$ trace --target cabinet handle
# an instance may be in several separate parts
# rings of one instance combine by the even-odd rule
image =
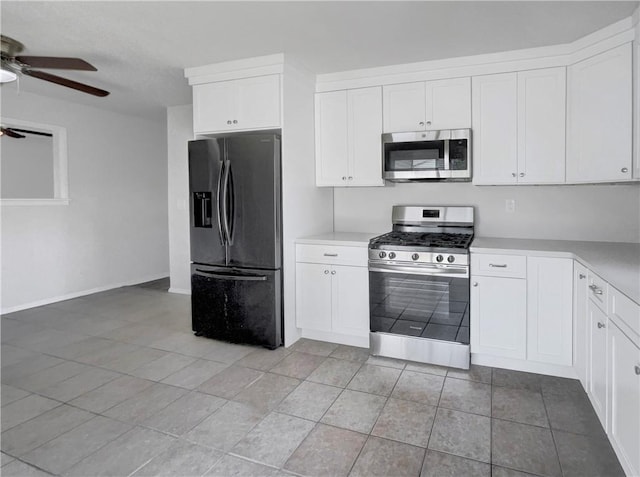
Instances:
[[[329,274],[329,270],[324,270],[324,274]]]
[[[629,169],[627,167],[623,167],[621,170],[622,173],[627,173]]]
[[[474,282],[473,285],[475,287],[479,286],[478,285],[478,282]]]
[[[333,269],[331,272],[331,275],[335,275],[336,273],[335,269],[334,271]]]
[[[640,375],[640,366],[636,365],[634,368],[635,372],[636,375]]]
[[[597,295],[602,295],[603,293],[602,289],[599,288],[594,284],[590,285],[589,284],[589,288],[593,291],[592,292]]]
[[[352,180],[353,178],[354,177],[350,176],[349,175],[348,180]]]
[[[512,177],[516,177],[518,175],[516,173],[512,173]]]
[[[585,274],[579,274],[579,279],[583,279],[587,277],[586,276]]]
[[[342,179],[344,182],[346,180],[346,176],[343,176]]]
[[[420,123],[419,121],[419,125],[421,126],[425,126],[425,123],[421,121]]]
[[[432,123],[431,121],[427,121],[426,123],[429,127]]]
[[[496,264],[490,263],[489,266],[495,268],[507,268],[507,264]]]
[[[324,253],[324,256],[329,257],[338,257],[338,254],[336,253]]]
[[[233,124],[237,124],[239,122],[237,120],[233,120]]]
[[[600,322],[599,323],[598,321],[597,326],[600,329],[605,328],[605,324],[604,324]]]
[[[230,125],[232,124],[232,121],[231,120],[227,120],[227,124]]]
[[[525,173],[520,173],[519,175],[520,177],[524,177],[525,175]]]

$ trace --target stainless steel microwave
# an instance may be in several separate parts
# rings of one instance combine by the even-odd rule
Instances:
[[[456,129],[390,133],[382,135],[383,159],[383,179],[398,182],[429,180],[470,181],[472,176],[471,159],[471,129]]]

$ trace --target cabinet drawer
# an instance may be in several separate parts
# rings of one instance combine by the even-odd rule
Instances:
[[[588,275],[588,296],[602,311],[607,312],[607,305],[608,283],[604,280],[598,276],[590,272]]]
[[[636,338],[640,338],[640,305],[639,305],[611,286],[608,291],[608,305],[609,315],[621,321],[631,329],[637,336]]]
[[[526,278],[526,256],[510,255],[486,254],[471,254],[471,272],[473,275],[494,276],[501,277]]]
[[[368,267],[368,253],[366,245],[362,247],[326,245],[296,244],[296,262],[303,262],[329,264],[350,265]]]

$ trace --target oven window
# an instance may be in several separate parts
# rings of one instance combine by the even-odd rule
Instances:
[[[444,169],[444,141],[438,141],[419,142],[403,143],[389,143],[385,144],[385,170],[390,171],[411,171],[440,170]]]
[[[371,331],[421,337],[469,344],[469,278],[458,278],[379,272],[369,271],[370,287],[370,321]]]

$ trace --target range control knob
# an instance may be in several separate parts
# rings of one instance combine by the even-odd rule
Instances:
[[[388,256],[390,259],[394,259],[396,256],[395,252],[390,252],[388,255]]]
[[[453,263],[455,259],[456,258],[452,255],[449,255],[447,259],[447,260],[449,263]]]
[[[419,254],[415,253],[413,255],[412,253],[411,259],[415,261],[419,259]]]
[[[386,257],[386,252],[382,251],[380,251],[378,255],[380,256],[378,257],[382,259]]]
[[[436,261],[438,262],[442,262],[444,258],[442,255],[437,255],[436,257]]]

